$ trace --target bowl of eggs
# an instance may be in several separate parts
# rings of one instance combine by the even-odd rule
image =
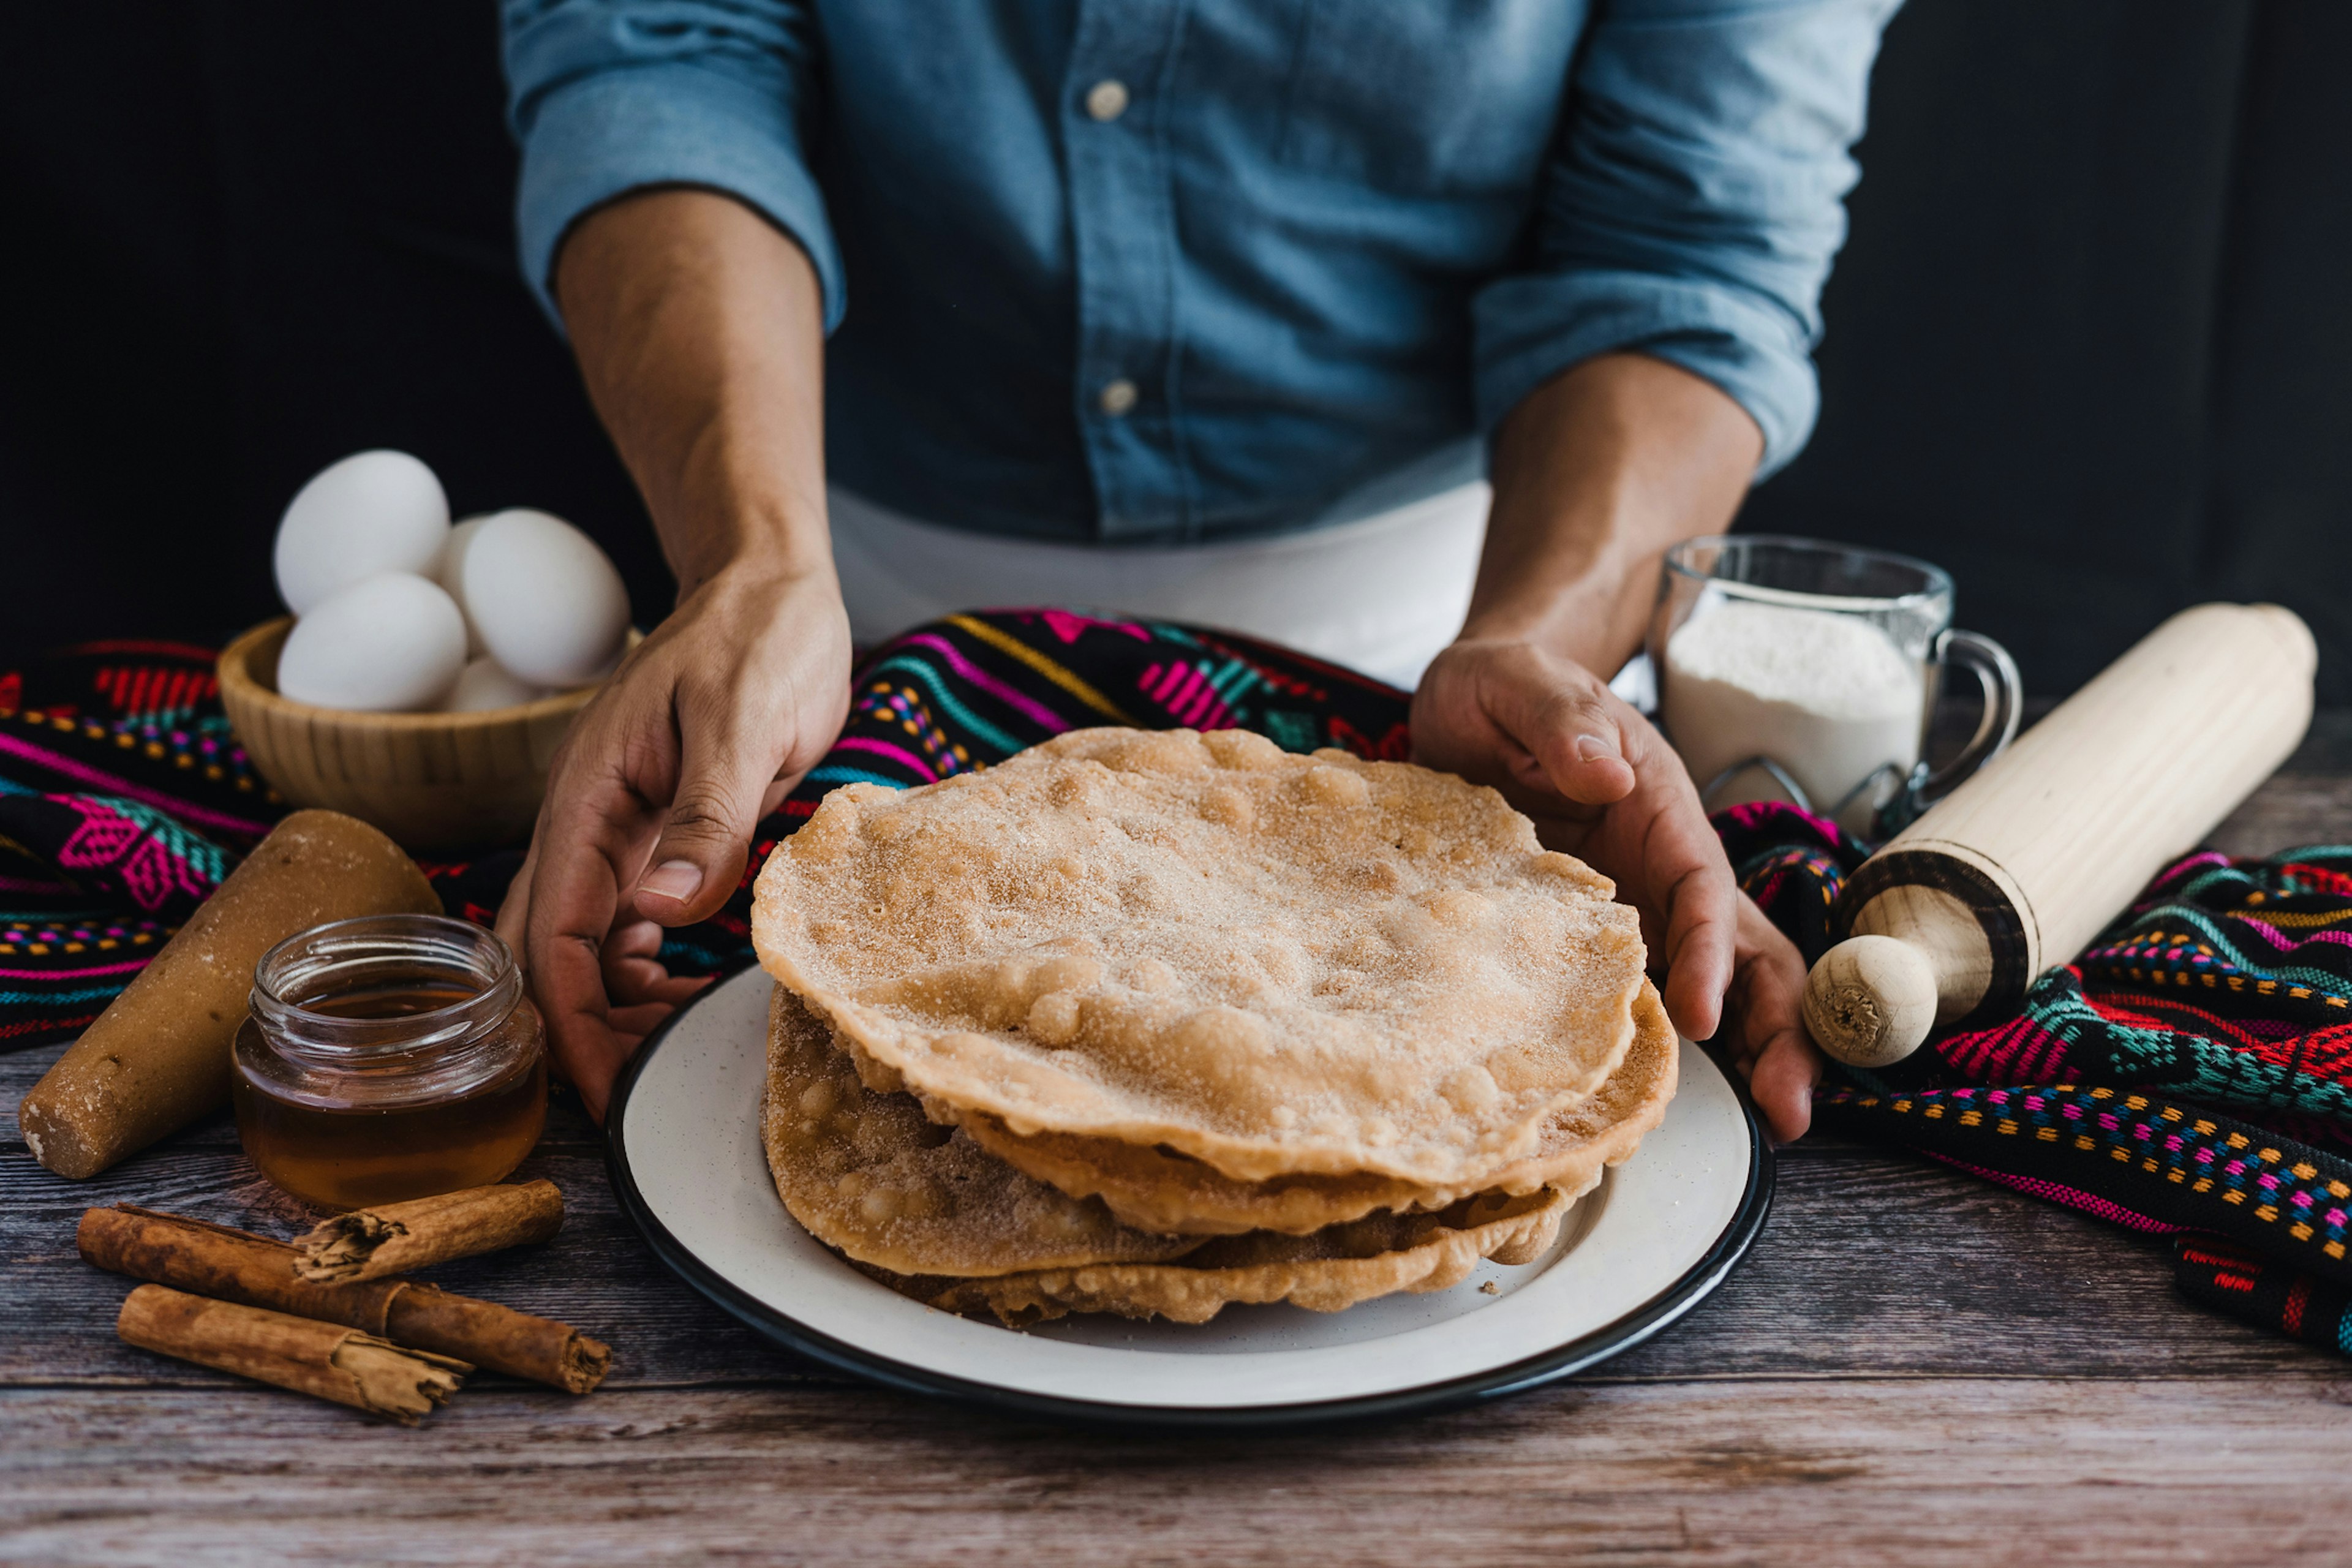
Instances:
[[[373,824],[411,851],[446,851],[520,841],[533,826],[556,749],[578,711],[635,642],[625,584],[599,547],[572,525],[544,512],[519,508],[453,521],[444,489],[427,464],[405,453],[380,449],[350,456],[312,478],[289,505],[276,539],[273,566],[280,595],[293,613],[242,634],[219,657],[219,687],[227,715],[257,771],[289,803],[341,811]]]

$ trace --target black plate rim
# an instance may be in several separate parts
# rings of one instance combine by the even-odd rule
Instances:
[[[634,1178],[622,1136],[631,1093],[646,1065],[692,1009],[751,965],[743,963],[726,972],[651,1032],[618,1079],[607,1109],[604,1131],[608,1174],[619,1205],[665,1266],[731,1316],[763,1337],[828,1366],[896,1390],[1025,1418],[1129,1430],[1258,1431],[1435,1413],[1524,1393],[1575,1374],[1644,1342],[1685,1315],[1716,1289],[1747,1255],[1769,1214],[1775,1185],[1777,1160],[1752,1101],[1737,1074],[1727,1071],[1750,1138],[1749,1167],[1742,1199],[1723,1231],[1698,1261],[1647,1303],[1599,1331],[1498,1368],[1381,1394],[1252,1407],[1181,1407],[1076,1400],[988,1384],[883,1357],[810,1328],[737,1287],[692,1253],[655,1215]]]

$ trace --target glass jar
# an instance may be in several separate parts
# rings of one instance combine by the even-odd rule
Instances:
[[[386,915],[329,922],[278,943],[257,965],[249,1015],[233,1040],[232,1097],[243,1147],[268,1179],[299,1199],[338,1210],[403,1200],[500,1181],[530,1152],[542,1131],[549,1087],[541,1019],[526,995],[512,952],[494,932],[466,921],[430,916]]]

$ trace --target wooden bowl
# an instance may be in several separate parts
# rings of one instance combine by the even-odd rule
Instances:
[[[320,708],[286,699],[276,690],[277,659],[294,621],[282,616],[243,633],[222,652],[217,667],[221,696],[229,720],[256,769],[280,795],[296,805],[337,810],[373,824],[410,851],[439,852],[520,844],[533,827],[556,749],[595,687],[567,691],[515,708],[467,713],[362,712]],[[632,629],[630,646],[642,638]]]

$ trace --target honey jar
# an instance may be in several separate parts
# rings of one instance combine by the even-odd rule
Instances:
[[[502,1181],[529,1152],[543,1131],[549,1081],[541,1020],[526,995],[514,955],[494,932],[465,921],[435,916],[383,915],[336,921],[299,933],[268,951],[257,965],[248,1016],[232,1043],[232,1098],[244,1150],[269,1180],[298,1198],[337,1210],[402,1200]]]

